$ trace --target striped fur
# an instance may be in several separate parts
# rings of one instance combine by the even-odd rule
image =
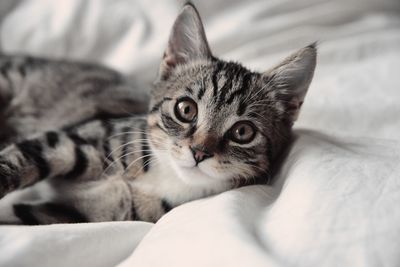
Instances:
[[[192,4],[186,4],[175,22],[160,68],[159,76],[152,91],[148,115],[140,115],[146,102],[146,97],[136,95],[120,75],[108,69],[92,65],[17,56],[0,56],[0,124],[3,130],[0,136],[0,143],[4,147],[0,152],[0,198],[18,189],[32,190],[44,183],[50,192],[39,191],[40,201],[30,202],[26,199],[13,205],[12,212],[17,218],[2,218],[0,210],[0,221],[33,224],[68,222],[131,220],[155,221],[171,209],[185,202],[215,194],[243,185],[268,182],[276,159],[290,140],[292,125],[297,116],[312,78],[316,59],[316,45],[305,47],[268,72],[260,73],[248,70],[240,64],[217,59],[210,51],[200,17]]]

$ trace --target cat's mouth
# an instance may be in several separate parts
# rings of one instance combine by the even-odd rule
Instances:
[[[172,164],[178,175],[180,179],[189,184],[203,184],[214,183],[220,179],[217,178],[212,176],[204,170],[201,164],[196,165],[195,163],[190,165],[188,164],[180,164],[183,163],[175,160],[172,160]]]
[[[178,167],[188,172],[196,172],[205,176],[209,176],[208,174],[201,170],[201,169],[198,164],[191,166],[180,166]]]

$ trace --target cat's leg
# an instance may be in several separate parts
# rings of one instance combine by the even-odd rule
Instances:
[[[46,181],[29,188],[8,195],[3,199],[12,201],[11,197],[21,192],[33,189],[38,189],[42,192],[46,184],[51,187],[45,188],[47,192],[52,191],[53,198],[44,198],[32,201],[21,199],[21,201],[13,201],[12,205],[7,205],[7,213],[3,212],[8,218],[2,220],[2,204],[0,200],[0,224],[3,222],[9,222],[28,225],[62,223],[91,222],[118,221],[129,221],[138,220],[142,221],[155,222],[172,208],[165,199],[161,199],[145,192],[139,187],[124,179],[118,174],[114,174],[95,181],[86,182],[86,180],[68,181],[55,179]],[[44,196],[41,192],[39,196]]]
[[[33,186],[20,190],[15,191],[8,194],[0,200],[0,225],[5,224],[23,224],[23,221],[17,217],[14,211],[14,205],[23,203],[28,204],[38,203],[51,202],[54,195],[54,191],[46,180],[45,182],[39,183]]]
[[[116,221],[133,220],[137,219],[136,214],[135,204],[132,200],[132,193],[127,182],[123,180],[119,175],[108,176],[103,179],[88,182],[84,180],[72,181],[67,181],[58,179],[48,180],[43,183],[49,186],[46,191],[53,193],[51,198],[42,198],[36,201],[32,201],[21,199],[21,201],[13,201],[12,205],[7,205],[8,211],[8,216],[5,220],[0,217],[0,221],[29,225],[64,223],[93,222]],[[24,190],[8,194],[3,200],[7,200],[14,195]],[[34,189],[43,184],[41,183],[25,190],[29,190]]]
[[[0,198],[9,192],[18,189],[26,187],[46,178],[61,176],[67,179],[75,180],[83,178],[98,179],[103,170],[104,156],[91,142],[96,142],[96,139],[89,140],[85,139],[78,135],[73,133],[50,131],[40,136],[17,143],[7,147],[0,152]]]
[[[15,204],[13,208],[15,215],[20,219],[23,224],[28,225],[50,224],[59,223],[75,223],[88,222],[88,220],[83,214],[73,207],[69,205],[60,203],[46,202],[48,203],[28,204]]]

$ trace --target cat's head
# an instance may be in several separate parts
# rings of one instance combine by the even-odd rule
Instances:
[[[292,124],[296,119],[313,75],[316,63],[316,45],[307,46],[289,57],[277,66],[263,73],[253,72],[237,63],[224,61],[214,57],[210,50],[199,14],[192,4],[186,4],[174,23],[167,47],[160,68],[159,77],[152,92],[148,122],[151,144],[156,154],[169,162],[183,180],[189,183],[201,183],[213,181],[228,181],[238,179],[252,179],[259,176],[267,176],[274,160],[289,140]]]

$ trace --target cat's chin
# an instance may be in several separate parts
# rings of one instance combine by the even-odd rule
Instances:
[[[174,158],[163,153],[157,153],[157,150],[155,150],[157,156],[161,162],[167,162],[167,165],[172,168],[180,180],[187,184],[192,185],[198,186],[209,187],[228,184],[230,183],[229,177],[224,177],[227,176],[222,174],[208,173],[207,171],[210,166],[207,166],[202,163],[200,163],[204,165],[196,166],[194,161],[186,160],[186,161]]]
[[[217,178],[211,176],[202,171],[199,167],[196,166],[192,167],[178,166],[175,162],[173,165],[180,179],[184,182],[188,184],[197,185],[210,185],[224,183],[227,181]]]

